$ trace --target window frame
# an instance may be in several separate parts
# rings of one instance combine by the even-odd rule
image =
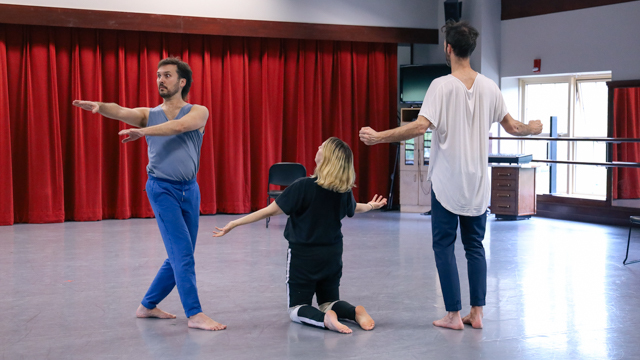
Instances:
[[[568,107],[567,111],[568,127],[565,132],[558,128],[558,137],[575,137],[575,120],[576,94],[578,83],[583,82],[606,82],[611,81],[611,72],[599,72],[592,73],[560,75],[538,76],[520,78],[518,82],[519,108],[519,117],[524,122],[528,121],[533,119],[525,119],[526,103],[526,86],[529,84],[541,84],[568,83]],[[593,195],[578,193],[575,192],[575,167],[578,165],[569,165],[567,168],[566,186],[567,192],[566,196],[581,197],[593,197]],[[567,155],[570,161],[575,160],[577,152],[577,142],[567,141],[566,145],[561,142],[558,146],[567,146]],[[519,153],[524,153],[524,148],[525,140],[519,140],[517,146]],[[538,136],[545,137],[550,137],[550,130],[544,131]]]

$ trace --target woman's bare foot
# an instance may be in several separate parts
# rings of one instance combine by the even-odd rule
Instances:
[[[355,312],[356,316],[355,315],[355,320],[360,326],[363,330],[371,330],[375,327],[375,323],[374,321],[366,311],[364,307],[362,306],[356,306]]]
[[[446,316],[439,320],[434,321],[433,324],[435,326],[453,329],[456,330],[460,330],[464,329],[464,325],[460,316],[459,310],[454,312],[448,312]]]
[[[473,306],[469,314],[463,318],[462,317],[462,321],[464,324],[468,324],[477,329],[482,329],[483,325],[482,321],[483,317],[483,308],[480,306]]]
[[[190,317],[188,321],[188,327],[191,328],[214,331],[226,329],[227,326],[219,323],[215,321],[203,313],[202,312],[197,314]]]
[[[351,329],[338,321],[338,317],[334,310],[329,310],[325,313],[324,322],[325,327],[331,330],[342,333],[347,334],[353,333]]]
[[[156,307],[152,309],[147,308],[140,304],[136,312],[136,316],[139,318],[148,318],[171,319],[175,319],[176,315],[171,314],[167,312],[163,311]]]

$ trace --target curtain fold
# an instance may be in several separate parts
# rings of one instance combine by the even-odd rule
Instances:
[[[640,88],[614,88],[613,111],[613,117],[614,137],[621,138],[640,138]],[[640,198],[640,169],[634,168],[613,168],[613,180],[612,199],[636,199]],[[640,143],[613,144],[613,161],[628,162],[640,162]]]
[[[0,89],[4,89],[6,91],[0,91],[0,225],[9,225],[14,223],[14,212],[12,159],[11,142],[11,130],[9,113],[8,74],[8,67],[1,64],[7,64],[7,59],[6,36],[4,27],[0,27]]]
[[[268,168],[277,161],[301,162],[312,174],[317,147],[328,137],[336,136],[349,143],[354,152],[357,177],[355,192],[357,201],[367,202],[375,194],[386,194],[389,187],[389,169],[393,161],[388,144],[369,148],[358,140],[359,127],[368,126],[383,130],[396,125],[396,45],[306,40],[250,38],[32,26],[0,24],[0,224],[99,220],[112,218],[153,217],[145,192],[147,156],[145,140],[122,144],[117,133],[129,125],[81,110],[70,104],[75,99],[114,102],[126,107],[154,107],[161,103],[155,82],[157,64],[164,56],[178,56],[190,64],[195,74],[188,102],[207,106],[210,114],[205,130],[198,178],[202,196],[201,212],[205,214],[224,213],[246,213],[266,206]]]
[[[62,161],[61,148],[59,102],[57,80],[55,45],[55,34],[52,28],[34,27],[30,29],[21,28],[6,33],[7,60],[5,64],[8,76],[9,116],[10,121],[14,217],[15,222],[44,223],[64,221]]]

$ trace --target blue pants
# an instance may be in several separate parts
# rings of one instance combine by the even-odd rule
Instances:
[[[470,306],[485,306],[487,269],[484,248],[482,242],[484,238],[486,223],[486,214],[473,217],[454,214],[443,207],[436,198],[435,194],[432,189],[432,208],[431,212],[433,248],[445,305],[447,311],[461,311],[461,299],[459,278],[456,260],[454,252],[458,220],[460,224],[461,239],[465,250],[467,262],[470,291]]]
[[[180,182],[161,179],[149,176],[146,186],[146,191],[157,221],[168,256],[159,270],[141,303],[145,308],[152,309],[160,302],[177,286],[179,294],[186,316],[190,317],[202,311],[197,292],[195,270],[194,253],[199,224],[200,193],[199,186],[195,179],[190,181]]]

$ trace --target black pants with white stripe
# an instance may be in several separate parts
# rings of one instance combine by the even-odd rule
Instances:
[[[292,321],[308,325],[324,328],[324,314],[329,310],[335,311],[338,317],[355,321],[355,307],[347,302],[339,300],[339,287],[342,274],[342,253],[343,249],[342,242],[334,245],[320,246],[314,246],[291,244],[288,250],[287,271],[287,286],[289,301],[289,311]],[[320,309],[313,307],[312,302],[314,293]]]

